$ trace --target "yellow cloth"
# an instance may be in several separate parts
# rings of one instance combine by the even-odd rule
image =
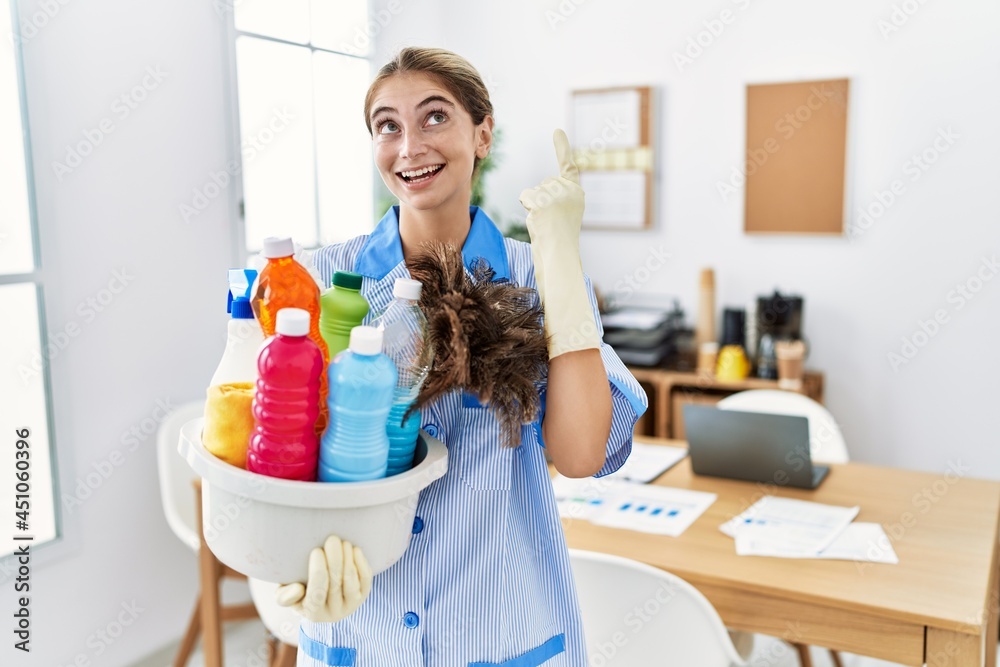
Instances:
[[[252,410],[252,401],[254,394],[254,383],[229,383],[208,387],[202,441],[206,449],[220,459],[239,468],[245,468],[249,441],[254,425]]]

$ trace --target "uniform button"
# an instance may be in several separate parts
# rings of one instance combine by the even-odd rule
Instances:
[[[413,612],[408,612],[404,614],[403,621],[404,625],[409,628],[416,628],[419,624],[419,619],[418,615]]]
[[[413,523],[412,532],[414,534],[419,534],[424,528],[424,522],[422,518],[418,516],[416,516]]]
[[[433,424],[427,424],[424,428],[425,432],[430,436],[436,438],[439,433],[437,425]]]

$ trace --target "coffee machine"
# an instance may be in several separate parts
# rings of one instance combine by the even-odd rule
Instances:
[[[777,363],[775,351],[775,342],[782,340],[802,340],[802,328],[803,298],[798,296],[782,295],[776,290],[772,296],[758,297],[755,317],[756,329],[756,346],[755,351],[756,377],[777,380]]]

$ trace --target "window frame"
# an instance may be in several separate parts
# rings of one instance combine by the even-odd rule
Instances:
[[[58,459],[59,451],[56,439],[53,397],[49,356],[45,352],[48,347],[47,323],[44,293],[45,274],[41,255],[35,179],[23,55],[23,42],[18,32],[21,19],[18,0],[0,0],[6,3],[11,22],[11,45],[16,82],[25,171],[25,183],[32,252],[33,269],[28,272],[5,274],[0,273],[0,287],[30,284],[34,286],[37,314],[39,347],[42,367],[40,371],[43,392],[49,461],[48,471],[52,493],[54,534],[52,538],[43,542],[29,541],[32,552],[42,552],[48,556],[54,547],[65,543],[66,538],[61,491],[63,487]],[[4,580],[4,565],[14,558],[14,553],[0,553],[0,581]],[[37,469],[32,465],[32,478],[38,474]]]
[[[235,23],[236,4],[229,0],[223,12],[224,16],[226,85],[225,92],[228,115],[231,120],[227,149],[239,165],[239,179],[234,179],[235,187],[229,187],[229,207],[233,227],[234,257],[244,266],[254,252],[247,249],[245,202],[243,178],[242,135],[239,102],[236,44],[238,38],[247,37],[307,49],[311,56],[318,52],[367,61],[371,70],[376,50],[371,50],[366,57],[314,45],[310,42],[302,43],[237,29]],[[305,250],[314,251],[322,246],[323,233],[319,197],[319,156],[314,112],[313,141],[313,150],[314,207],[317,239],[320,245],[304,247]],[[372,191],[373,200],[378,197],[378,188],[372,173],[373,184]],[[371,0],[366,1],[368,17],[371,17]],[[315,113],[315,97],[313,97],[313,108]]]

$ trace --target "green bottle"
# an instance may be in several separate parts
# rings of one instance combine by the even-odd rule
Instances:
[[[362,282],[362,275],[338,270],[334,275],[331,287],[321,294],[319,325],[320,332],[328,347],[331,360],[340,352],[349,347],[350,333],[353,328],[360,325],[369,311],[370,305],[360,293]]]

